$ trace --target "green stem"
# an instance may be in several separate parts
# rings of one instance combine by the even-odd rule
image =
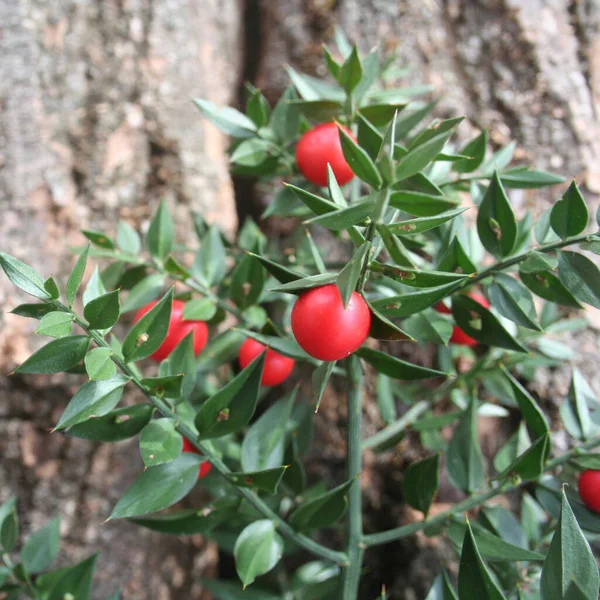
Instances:
[[[448,510],[419,522],[410,524],[386,531],[364,536],[363,541],[368,547],[388,543],[412,535],[417,532],[433,526],[442,524],[456,515],[470,510],[481,505],[486,501],[496,496],[515,490],[530,482],[520,480],[512,482],[507,482],[502,485],[494,487],[471,496],[460,502]],[[600,445],[600,436],[577,446],[564,454],[547,462],[543,471],[547,472],[567,462],[580,451],[592,449]]]
[[[362,493],[360,479],[362,462],[360,442],[361,433],[363,378],[360,363],[356,356],[351,356],[348,360],[349,393],[348,398],[348,426],[347,443],[348,465],[348,479],[355,479],[348,493],[348,505],[346,539],[348,563],[343,569],[341,591],[340,596],[341,600],[355,600],[358,596],[358,590],[364,547],[362,543]]]
[[[365,243],[369,243],[369,247],[365,255],[364,261],[362,265],[357,284],[357,289],[360,293],[363,291],[368,277],[370,257],[373,240],[375,236],[376,230],[376,226],[374,222],[370,222],[368,226],[365,235]]]
[[[16,584],[20,586],[25,589],[30,597],[36,599],[40,600],[41,598],[39,591],[35,589],[28,573],[27,573],[23,567],[23,570],[25,581],[23,581],[14,574],[16,567],[12,561],[8,553],[4,553],[2,556],[2,560],[8,569],[11,571],[12,575],[15,579]]]
[[[275,512],[254,492],[246,488],[239,488],[231,484],[239,494],[245,497],[251,505],[265,517],[275,522],[277,529],[282,536],[319,557],[341,565],[346,563],[347,557],[345,553],[332,550],[297,532]],[[158,398],[149,394],[134,371],[118,357],[113,355],[112,360],[132,381],[144,394],[148,400],[158,411],[162,416],[173,420],[177,423],[175,429],[206,457],[215,469],[226,478],[232,472],[227,466],[212,450],[208,445],[197,440],[197,432],[184,423],[180,422],[178,416],[168,405]],[[94,341],[99,347],[110,348],[106,341],[96,332],[89,329],[87,324],[77,315],[60,302],[54,302],[58,309],[73,315],[75,321]]]

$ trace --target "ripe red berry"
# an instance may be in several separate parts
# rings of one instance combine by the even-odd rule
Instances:
[[[434,308],[438,313],[445,314],[451,314],[451,310],[443,301],[439,301],[434,307]]]
[[[275,386],[281,384],[290,374],[294,367],[295,362],[293,359],[283,355],[269,348],[266,354],[264,367],[261,384],[265,386]],[[250,362],[264,351],[266,346],[251,338],[247,338],[240,348],[238,357],[239,363],[242,369],[246,368]]]
[[[600,513],[600,470],[585,470],[580,476],[578,486],[581,499],[586,506],[593,512]]]
[[[344,157],[339,137],[338,126],[335,122],[321,123],[303,134],[296,147],[296,158],[299,169],[307,180],[319,186],[327,186],[327,164],[329,163],[338,183],[344,185],[354,178],[354,174]],[[347,128],[340,126],[345,132],[354,137]]]
[[[461,329],[455,325],[451,336],[449,342],[457,345],[474,346],[478,344],[478,341],[468,335]],[[490,305],[488,301],[482,294],[475,292],[468,294],[471,298],[486,308],[489,308]],[[451,310],[447,305],[440,301],[439,303],[434,306],[434,309],[441,314],[451,314]]]
[[[371,313],[365,301],[357,292],[353,292],[347,307],[344,311],[341,295],[335,283],[308,290],[298,297],[294,305],[291,317],[292,331],[299,345],[310,355],[320,360],[333,361],[347,357],[360,347],[368,335],[371,322]]]
[[[211,470],[212,466],[210,462],[205,461],[200,464],[198,479],[205,477]],[[183,445],[182,452],[189,452],[199,454],[201,454],[189,441],[185,436],[183,439]]]
[[[197,357],[205,346],[208,339],[208,328],[205,322],[201,321],[191,321],[183,320],[183,311],[185,303],[179,300],[173,300],[168,332],[163,342],[156,352],[149,357],[156,362],[164,360],[190,331],[193,331],[193,339],[194,353]],[[158,303],[158,299],[148,304],[138,311],[134,319],[134,323],[136,322],[152,308]]]

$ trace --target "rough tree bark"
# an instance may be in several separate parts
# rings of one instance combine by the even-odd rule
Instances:
[[[468,114],[473,120],[460,126],[459,138],[468,138],[477,127],[489,128],[494,147],[516,138],[519,158],[582,180],[588,196],[600,193],[600,6],[593,0],[423,0],[279,0],[201,0],[97,0],[51,3],[40,0],[0,0],[0,238],[2,248],[33,263],[42,272],[63,276],[72,260],[63,243],[80,244],[79,227],[113,228],[117,215],[143,227],[159,195],[167,194],[185,232],[185,217],[190,206],[214,216],[227,231],[234,231],[236,218],[221,136],[194,113],[188,97],[198,94],[223,104],[233,100],[242,70],[274,100],[288,83],[280,66],[285,62],[320,75],[321,41],[331,41],[337,23],[365,50],[382,41],[413,69],[412,81],[433,83],[443,95],[437,114]],[[138,530],[99,525],[114,500],[139,469],[133,444],[99,447],[45,433],[69,397],[70,383],[58,378],[0,381],[0,500],[10,491],[18,493],[27,528],[62,510],[68,542],[63,557],[71,560],[99,547],[104,551],[95,598],[105,598],[118,580],[125,586],[125,598],[199,598],[201,592],[191,584],[194,574],[216,562],[212,548],[200,551]],[[440,551],[422,537],[367,557],[372,583],[389,578],[391,569],[404,572],[390,591],[395,598],[420,598]],[[331,479],[331,471],[341,466],[343,446],[334,423],[345,421],[343,404],[324,400],[316,426],[328,455],[315,465],[316,473]],[[5,373],[31,351],[31,323],[0,314],[0,369]],[[368,456],[364,486],[397,499],[400,479]],[[366,491],[375,526],[389,526],[389,519],[408,518],[393,506],[378,510],[379,498]],[[520,205],[539,211],[554,191],[518,193]],[[540,381],[540,394],[565,387],[564,371]],[[0,279],[0,306],[9,307],[18,302],[18,295]],[[587,368],[595,388],[600,390],[600,374]],[[597,337],[593,333],[582,339],[593,349],[597,348]],[[252,197],[244,182],[244,200]]]

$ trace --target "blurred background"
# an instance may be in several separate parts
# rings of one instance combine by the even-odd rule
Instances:
[[[488,129],[494,150],[513,139],[518,143],[515,158],[577,180],[589,201],[600,195],[600,3],[596,0],[46,0],[0,0],[0,248],[26,261],[42,273],[64,278],[74,261],[67,245],[82,245],[81,227],[113,233],[120,217],[143,232],[159,198],[165,197],[177,217],[181,239],[191,235],[189,209],[197,210],[233,237],[244,217],[261,215],[270,192],[250,178],[229,178],[226,138],[204,119],[189,100],[197,95],[219,104],[244,105],[246,80],[255,84],[274,103],[289,82],[283,64],[323,77],[322,42],[332,46],[337,25],[365,52],[378,43],[397,56],[398,66],[411,68],[404,81],[430,85],[441,98],[435,116],[469,115],[471,121],[459,127],[457,141],[471,137],[480,127]],[[63,376],[4,377],[42,341],[30,335],[36,323],[6,313],[23,299],[4,276],[0,280],[0,502],[16,493],[26,532],[60,513],[63,519],[62,561],[74,562],[96,550],[102,551],[93,598],[106,598],[120,582],[124,599],[208,599],[197,578],[231,573],[231,566],[207,540],[167,538],[120,522],[101,525],[115,501],[139,471],[141,465],[135,440],[108,446],[48,433],[75,389]],[[366,568],[374,587],[385,581],[393,598],[420,599],[441,562],[453,554],[441,542],[418,536],[368,553]],[[367,456],[363,481],[371,526],[386,527],[413,517],[402,508],[399,473],[414,457],[409,438],[402,441],[401,452],[383,457]],[[315,424],[317,451],[312,476],[327,478],[341,467],[345,451],[341,431],[345,408],[331,389]],[[600,373],[597,368],[598,337],[590,311],[591,330],[560,340],[573,347],[573,362],[580,367],[596,391],[600,393]],[[568,388],[568,371],[559,369],[543,372],[535,390],[546,403],[558,404]],[[557,190],[515,190],[517,205],[538,214]],[[502,433],[492,426],[481,434],[490,449],[498,449]],[[291,222],[271,219],[263,223],[270,234],[284,234]],[[442,489],[437,503],[457,500]],[[380,426],[374,410],[367,427]]]

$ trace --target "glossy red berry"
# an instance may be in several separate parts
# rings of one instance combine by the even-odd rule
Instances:
[[[581,499],[586,506],[593,512],[600,513],[600,470],[585,470],[580,476],[578,486]]]
[[[365,301],[357,292],[353,292],[347,307],[344,309],[341,296],[335,283],[311,289],[299,296],[294,305],[291,317],[292,331],[299,345],[310,355],[320,360],[331,361],[339,360],[348,356],[357,350],[363,343],[369,332],[371,321],[371,313]]]
[[[299,169],[307,180],[319,186],[326,186],[328,181],[327,176],[327,164],[329,163],[339,185],[344,185],[354,178],[354,174],[344,157],[339,137],[338,126],[335,122],[328,122],[316,126],[302,135],[296,147],[296,159]],[[345,132],[354,137],[347,128],[341,126]]]
[[[459,327],[455,325],[451,336],[449,342],[457,345],[474,346],[478,344],[477,340],[468,335]],[[481,293],[474,292],[469,294],[470,297],[486,308],[491,307],[488,301]],[[451,310],[447,305],[442,302],[440,302],[433,307],[436,311],[442,314],[451,314]]]
[[[434,307],[434,308],[438,313],[445,314],[451,314],[451,310],[443,301],[439,301]]]
[[[173,300],[172,308],[168,333],[163,342],[156,352],[149,357],[153,360],[159,362],[167,358],[183,338],[191,331],[193,331],[193,336],[194,354],[198,356],[207,343],[208,337],[208,328],[205,322],[201,321],[191,321],[183,320],[183,311],[185,303],[179,300]],[[158,299],[148,304],[138,311],[134,319],[134,323],[136,322],[152,308],[158,303]]]
[[[201,463],[199,470],[198,479],[205,477],[211,470],[212,466],[210,462],[205,461]],[[189,441],[187,438],[183,438],[183,445],[182,452],[189,452],[197,454],[201,454]]]
[[[283,355],[269,348],[266,354],[264,367],[261,384],[265,386],[275,386],[280,384],[289,376],[293,369],[295,362],[293,359]],[[239,363],[242,369],[246,368],[255,358],[263,352],[266,346],[251,338],[247,338],[240,348],[238,357]]]

